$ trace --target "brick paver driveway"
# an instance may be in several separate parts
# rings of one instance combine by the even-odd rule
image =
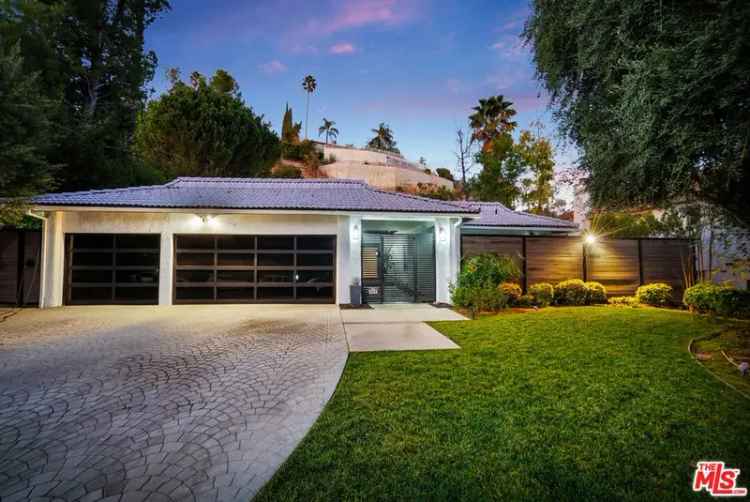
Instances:
[[[26,310],[0,323],[0,500],[6,501],[39,497],[66,500],[247,500],[265,483],[306,433],[333,391],[345,364],[347,347],[337,308],[329,306],[219,306],[139,307],[72,307],[42,311]]]

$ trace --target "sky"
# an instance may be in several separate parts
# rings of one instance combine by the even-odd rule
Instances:
[[[531,53],[518,38],[530,9],[526,0],[352,0],[348,1],[254,0],[171,0],[172,10],[162,14],[146,32],[146,46],[157,54],[159,65],[152,85],[156,95],[167,90],[166,70],[177,66],[185,78],[194,70],[209,76],[222,67],[237,79],[244,101],[279,130],[286,102],[293,108],[295,121],[304,121],[306,95],[300,83],[307,73],[315,76],[319,89],[311,96],[309,137],[316,140],[322,117],[335,121],[340,133],[337,143],[363,146],[373,135],[371,131],[382,121],[390,125],[402,154],[412,161],[424,157],[432,168],[445,167],[455,170],[455,129],[467,126],[467,118],[479,98],[500,94],[514,103],[520,128],[529,128],[534,121],[544,124],[544,134],[554,139],[559,169],[569,165],[576,155],[560,141],[543,92],[535,77]]]

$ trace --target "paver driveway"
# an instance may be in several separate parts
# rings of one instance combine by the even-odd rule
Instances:
[[[332,393],[344,367],[348,351],[337,308],[330,306],[218,306],[142,307],[72,307],[42,311],[28,309],[0,323],[0,497],[1,501],[39,497],[68,500],[248,500],[270,477],[310,428]]]

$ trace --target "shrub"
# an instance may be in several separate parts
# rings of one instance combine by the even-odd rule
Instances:
[[[664,283],[653,283],[641,286],[637,289],[635,295],[639,303],[655,306],[664,306],[672,304],[672,287]]]
[[[519,307],[531,307],[536,305],[536,303],[533,296],[529,294],[525,294],[527,295],[522,295],[517,299],[516,304]]]
[[[510,304],[513,305],[517,304],[518,300],[522,295],[522,289],[518,284],[510,282],[504,282],[499,285],[497,289],[507,297]]]
[[[554,289],[554,302],[559,305],[569,305],[573,306],[580,305],[585,305],[587,301],[587,289],[584,282],[579,279],[572,279],[559,282]]]
[[[272,170],[271,177],[276,178],[303,178],[301,170],[297,167],[289,164],[280,164]]]
[[[717,302],[717,297],[722,287],[712,283],[703,282],[695,285],[687,289],[683,296],[683,303],[688,307],[690,311],[695,311],[705,313],[712,312]]]
[[[593,281],[589,281],[584,283],[586,291],[586,303],[591,305],[594,304],[607,304],[607,296],[606,289],[601,283]]]
[[[452,301],[455,306],[469,309],[473,317],[478,311],[495,311],[507,306],[509,299],[503,291],[497,288],[503,282],[519,277],[519,269],[510,257],[487,254],[482,254],[470,258],[464,261],[456,286],[451,288]]]
[[[501,283],[509,280],[516,279],[520,276],[520,272],[516,264],[510,257],[497,255],[489,253],[486,253],[471,257],[465,260],[458,278],[457,285],[459,287],[480,285],[495,288]]]
[[[315,156],[322,160],[322,152],[318,151],[313,142],[309,140],[304,140],[298,143],[282,142],[281,149],[282,158],[299,161],[303,161],[311,155]]]
[[[634,307],[638,305],[638,299],[634,296],[620,296],[614,297],[609,298],[609,304],[617,306],[625,306]]]
[[[746,290],[741,290],[731,287],[722,287],[715,298],[715,302],[713,309],[718,315],[739,318],[750,318],[750,291]]]
[[[537,283],[529,286],[529,294],[532,298],[534,305],[541,307],[547,307],[554,301],[554,287],[548,283]]]

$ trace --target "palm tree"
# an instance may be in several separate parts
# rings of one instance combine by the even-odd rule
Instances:
[[[502,95],[498,95],[485,99],[480,99],[478,106],[473,107],[474,113],[469,116],[469,124],[473,131],[471,141],[478,141],[482,142],[484,151],[488,151],[491,147],[492,141],[498,136],[512,132],[518,124],[510,119],[517,114],[510,101],[506,101]]]
[[[307,93],[306,121],[305,122],[305,139],[309,138],[308,137],[309,108],[310,95],[315,91],[317,87],[317,83],[315,79],[312,75],[307,75],[303,80],[302,84],[303,88]]]
[[[319,136],[325,132],[325,143],[328,144],[329,138],[336,139],[340,131],[334,126],[336,122],[323,118],[323,124],[318,128]]]
[[[367,147],[370,148],[394,152],[395,153],[400,153],[399,149],[396,147],[396,143],[393,137],[393,132],[386,123],[380,123],[377,129],[372,129],[372,132],[376,135],[368,142]]]

